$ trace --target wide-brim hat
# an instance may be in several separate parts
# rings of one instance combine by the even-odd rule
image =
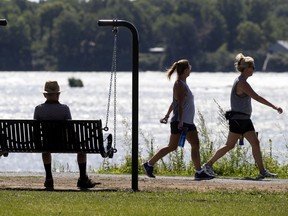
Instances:
[[[43,93],[51,94],[54,93],[58,93],[62,92],[60,90],[60,86],[59,86],[57,81],[47,81],[45,84]]]

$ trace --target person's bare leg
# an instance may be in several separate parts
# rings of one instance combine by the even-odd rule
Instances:
[[[262,155],[260,147],[260,143],[258,138],[255,132],[256,131],[249,131],[244,134],[244,136],[248,141],[250,144],[252,148],[252,152],[253,156],[258,168],[259,169],[262,174],[265,170],[263,163]]]
[[[240,134],[236,134],[236,133],[229,132],[227,139],[226,144],[217,150],[210,160],[209,160],[205,163],[210,166],[214,166],[213,165],[216,161],[222,157],[229,151],[234,148],[237,141],[240,137]]]
[[[194,166],[197,171],[201,170],[200,154],[199,149],[199,142],[198,133],[195,129],[194,131],[190,131],[188,132],[186,137],[187,141],[191,144],[191,158],[193,162]]]
[[[178,145],[179,137],[180,139],[180,134],[171,134],[170,136],[170,140],[168,145],[167,146],[162,148],[148,161],[149,165],[153,166],[156,162],[165,156],[169,153],[177,149]]]

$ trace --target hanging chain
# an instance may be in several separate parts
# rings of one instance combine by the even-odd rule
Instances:
[[[104,129],[105,131],[109,131],[108,124],[110,109],[110,105],[112,90],[112,86],[114,80],[114,93],[113,91],[114,97],[114,138],[114,148],[117,152],[116,147],[116,124],[117,120],[116,115],[117,110],[116,109],[117,99],[116,92],[117,72],[116,68],[117,64],[117,31],[118,31],[117,27],[113,27],[112,32],[113,30],[114,36],[114,43],[112,60],[111,73],[110,77],[110,81],[108,97],[107,109],[106,118],[106,123]]]

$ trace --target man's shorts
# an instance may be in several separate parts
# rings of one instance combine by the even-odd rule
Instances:
[[[171,130],[171,134],[180,134],[182,132],[179,128],[178,130],[178,126],[179,122],[177,121],[173,121],[175,122],[171,122],[170,125]],[[192,131],[196,130],[197,132],[197,129],[195,125],[193,124],[189,124],[183,123],[183,127],[189,128],[188,129],[188,131]]]
[[[255,131],[253,124],[251,120],[252,119],[230,119],[229,122],[229,131],[235,133],[239,134],[243,134],[249,131]]]

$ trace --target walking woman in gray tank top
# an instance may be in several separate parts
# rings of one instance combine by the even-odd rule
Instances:
[[[232,87],[230,98],[230,100],[232,115],[229,120],[229,132],[226,144],[224,146],[217,150],[213,157],[205,164],[204,163],[203,167],[205,171],[215,176],[212,166],[215,162],[223,156],[229,151],[234,148],[236,143],[239,138],[245,137],[251,145],[252,149],[252,153],[255,161],[260,172],[257,178],[261,179],[267,177],[277,177],[277,174],[270,173],[269,171],[264,168],[260,146],[259,140],[257,136],[252,122],[250,118],[252,111],[251,98],[275,110],[280,114],[283,112],[282,108],[274,105],[270,102],[261,96],[256,93],[246,80],[253,75],[254,69],[254,59],[248,56],[244,56],[241,52],[236,57],[236,62],[235,64],[236,70],[240,72],[240,76],[236,78]]]
[[[195,107],[194,102],[194,96],[191,91],[189,87],[186,83],[186,79],[190,74],[191,70],[191,66],[187,59],[183,59],[176,62],[168,69],[167,74],[168,78],[170,79],[175,70],[177,73],[177,79],[174,84],[173,89],[173,101],[169,108],[167,113],[165,117],[159,121],[162,123],[167,123],[170,114],[173,109],[173,114],[170,125],[171,129],[170,141],[168,145],[162,148],[148,161],[142,165],[148,177],[155,178],[153,171],[153,165],[159,160],[165,156],[169,153],[177,149],[181,133],[184,128],[187,129],[187,133],[186,137],[187,141],[191,144],[191,154],[192,160],[196,170],[195,177],[196,180],[208,179],[212,179],[213,177],[204,171],[201,167],[200,161],[199,144],[199,140],[196,127],[194,124]]]

